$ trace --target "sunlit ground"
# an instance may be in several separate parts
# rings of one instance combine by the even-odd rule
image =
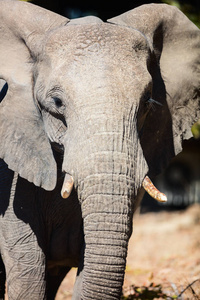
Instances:
[[[183,211],[170,212],[148,213],[142,215],[136,214],[134,220],[134,227],[133,234],[130,240],[125,279],[124,284],[124,296],[129,297],[128,299],[200,299],[200,210],[200,206],[197,204]],[[69,300],[71,298],[76,271],[74,268],[64,280],[57,296],[56,300]]]

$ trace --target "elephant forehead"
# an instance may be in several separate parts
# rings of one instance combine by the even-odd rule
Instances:
[[[74,60],[95,57],[101,58],[101,57],[118,60],[129,57],[131,56],[137,58],[137,55],[133,56],[134,50],[138,53],[138,51],[142,51],[147,52],[148,48],[147,41],[141,33],[137,31],[107,23],[100,23],[99,24],[69,25],[63,27],[50,34],[45,46],[45,54],[49,56],[53,60],[63,59]]]
[[[140,32],[115,25],[107,23],[87,25],[74,25],[66,26],[57,30],[50,35],[46,43],[45,50],[45,55],[48,60],[49,74],[51,78],[52,86],[54,81],[64,88],[72,99],[88,94],[89,91],[100,97],[104,94],[111,98],[111,92],[116,95],[119,91],[128,97],[140,92],[143,87],[148,85],[150,80],[146,65],[149,53],[149,49],[148,44],[145,38]]]

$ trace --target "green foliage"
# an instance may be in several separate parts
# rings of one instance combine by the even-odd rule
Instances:
[[[184,3],[179,2],[181,1],[175,0],[162,0],[163,3],[165,3],[178,7],[193,23],[200,28],[200,10],[196,9],[189,1]]]
[[[195,139],[200,139],[200,120],[194,124],[191,129],[193,135]]]

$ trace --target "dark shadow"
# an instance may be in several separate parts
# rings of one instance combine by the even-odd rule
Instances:
[[[2,260],[1,255],[0,256],[0,300],[3,300],[4,299],[5,289],[6,274],[5,273],[5,267]]]
[[[144,156],[148,165],[150,179],[161,173],[163,169],[165,169],[171,160],[175,155],[174,150],[173,137],[171,112],[170,112],[166,98],[166,90],[159,66],[158,61],[159,58],[152,54],[151,62],[149,66],[149,71],[152,77],[153,84],[151,97],[160,104],[152,104],[147,103],[146,99],[141,99],[138,112],[137,124],[138,132],[139,137]],[[161,47],[162,43],[158,43],[159,51],[162,51]]]
[[[141,212],[155,212],[163,210],[181,210],[186,208],[190,205],[197,203],[200,203],[199,195],[200,187],[200,140],[196,140],[192,137],[191,139],[183,141],[183,151],[175,157],[172,160],[167,168],[158,176],[154,178],[153,183],[159,190],[167,195],[168,200],[165,204],[159,203],[153,199],[146,193],[142,202],[141,207]]]
[[[0,104],[1,102],[5,97],[7,93],[8,89],[8,85],[6,81],[2,79],[0,79]]]
[[[1,159],[0,160],[0,215],[4,215],[8,207],[9,203],[10,196],[14,172],[8,168],[7,164]]]
[[[39,246],[42,248],[48,259],[49,253],[49,245],[52,239],[52,234],[55,228],[63,226],[63,231],[65,232],[65,236],[67,239],[71,229],[73,229],[76,225],[82,226],[81,208],[78,199],[76,191],[73,189],[72,193],[68,199],[62,199],[60,193],[62,186],[63,178],[58,179],[57,187],[52,191],[48,192],[38,187],[24,179],[20,177],[18,179],[14,201],[13,206],[15,215],[24,222],[29,224],[36,236],[38,241]]]
[[[118,2],[113,0],[108,2],[104,0],[98,1],[87,0],[83,1],[69,0],[70,1],[60,0],[56,1],[50,0],[32,0],[33,3],[46,8],[69,18],[75,18],[82,17],[86,15],[95,15],[99,17],[104,21],[110,18],[114,17],[131,9],[140,5],[147,3],[151,3],[151,0],[136,0],[132,1],[128,0],[122,2],[122,1]],[[154,3],[162,3],[158,0],[154,0]]]

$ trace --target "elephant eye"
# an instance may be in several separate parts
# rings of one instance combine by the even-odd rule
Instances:
[[[59,86],[54,86],[54,87],[47,91],[46,98],[46,103],[48,107],[49,105],[50,111],[55,112],[59,114],[61,113],[62,114],[64,110],[65,106],[65,105],[62,99],[64,97],[64,93],[61,87]]]
[[[63,105],[63,103],[61,99],[57,97],[53,97],[52,99],[53,99],[55,105],[58,109],[62,107]]]

